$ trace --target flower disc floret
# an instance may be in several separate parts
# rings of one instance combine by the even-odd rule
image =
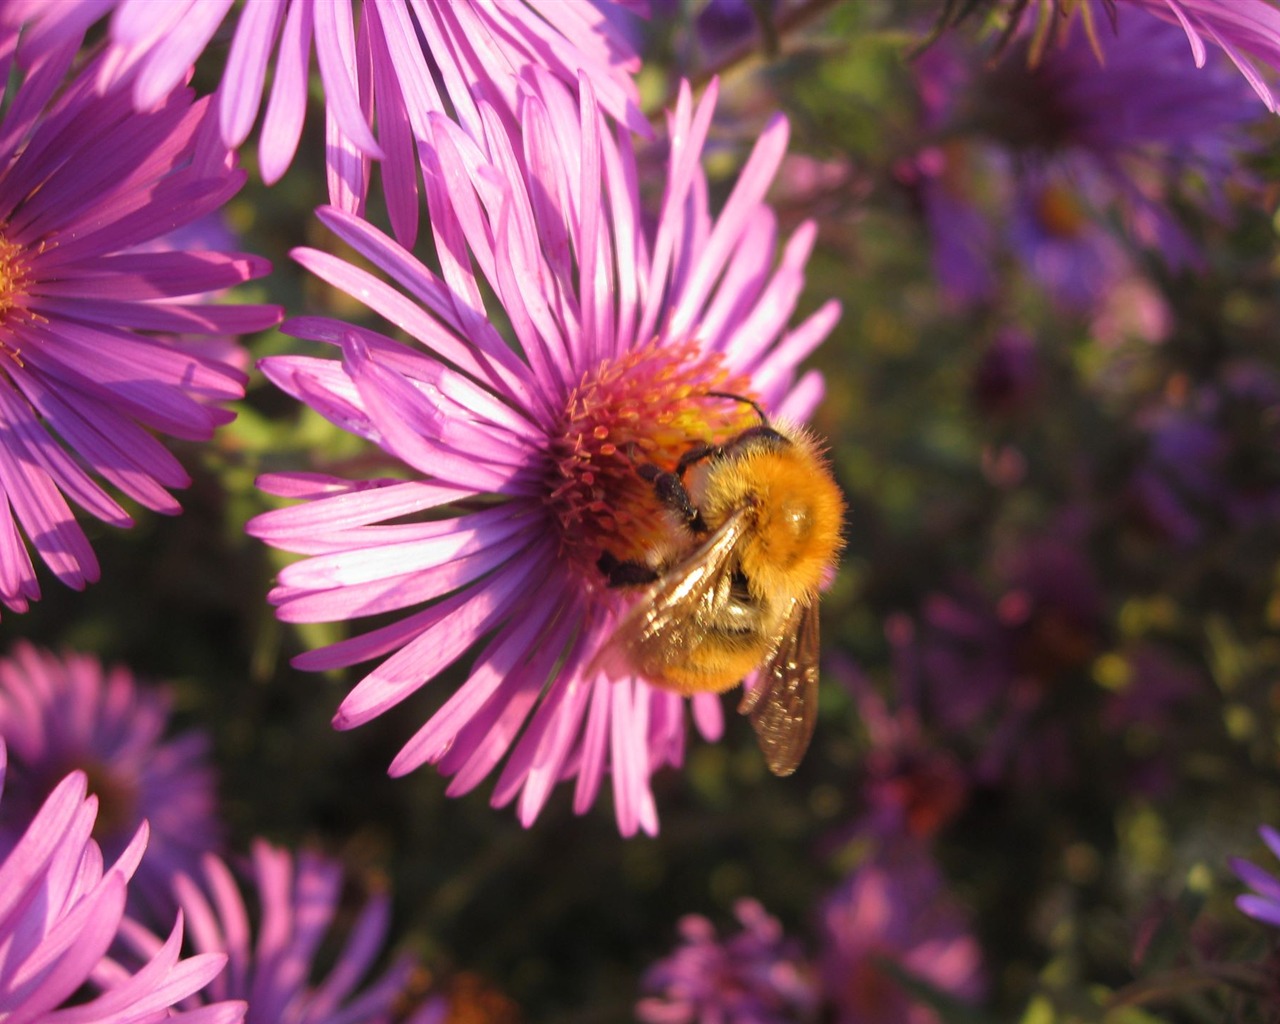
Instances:
[[[725,439],[756,420],[749,406],[719,396],[747,387],[745,377],[729,382],[717,355],[704,355],[695,343],[665,346],[654,342],[614,359],[605,360],[570,392],[562,423],[549,439],[550,475],[546,500],[559,530],[561,556],[573,564],[589,587],[598,588],[602,581],[595,564],[605,549],[620,558],[642,561],[647,553],[664,545],[671,530],[670,516],[655,496],[653,485],[637,472],[641,461],[670,473],[693,443]]]

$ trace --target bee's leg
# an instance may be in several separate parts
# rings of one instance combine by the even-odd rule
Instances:
[[[651,583],[658,579],[658,573],[648,565],[637,561],[619,559],[609,551],[603,551],[597,562],[597,567],[608,581],[610,587],[636,586]]]
[[[698,534],[703,534],[709,532],[700,512],[693,504],[679,473],[688,466],[682,468],[676,473],[664,471],[652,463],[641,463],[635,468],[641,478],[652,484],[656,495],[661,502],[681,517],[691,531]]]

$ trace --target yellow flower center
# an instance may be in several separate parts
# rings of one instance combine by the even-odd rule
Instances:
[[[746,395],[747,381],[743,376],[730,377],[717,354],[704,354],[695,342],[659,345],[656,340],[615,360],[608,360],[584,376],[579,385],[570,392],[560,426],[551,443],[546,504],[558,521],[561,553],[591,583],[603,582],[595,563],[606,549],[622,560],[639,560],[661,543],[671,526],[665,510],[654,494],[653,484],[641,478],[636,467],[648,463],[670,472],[685,452],[698,443],[719,443],[758,421],[748,404],[710,394],[716,392]]]
[[[10,334],[3,329],[16,318],[26,315],[24,301],[30,277],[26,249],[10,240],[3,234],[3,226],[0,226],[0,352],[6,354],[21,367],[22,363],[20,350],[13,342]]]
[[[1035,207],[1036,216],[1044,230],[1052,236],[1065,239],[1073,239],[1080,234],[1086,219],[1080,204],[1075,196],[1062,187],[1050,185],[1045,187],[1037,198]]]

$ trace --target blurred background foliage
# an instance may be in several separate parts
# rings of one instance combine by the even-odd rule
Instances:
[[[702,83],[719,71],[723,95],[708,162],[722,200],[760,127],[778,109],[792,121],[791,155],[773,196],[785,232],[814,217],[820,229],[802,314],[835,295],[844,318],[811,363],[825,373],[828,393],[816,419],[850,503],[843,570],[824,600],[824,702],[813,748],[794,778],[771,778],[729,695],[726,740],[691,744],[685,769],[655,779],[662,826],[657,839],[620,840],[607,805],[576,818],[560,792],[530,831],[488,805],[487,786],[456,800],[431,770],[393,781],[384,774],[391,756],[447,694],[458,670],[354,733],[334,733],[328,721],[355,674],[307,675],[290,669],[289,657],[340,636],[340,628],[280,626],[264,599],[282,557],[243,535],[244,521],[267,506],[252,482],[264,470],[361,464],[370,453],[254,376],[237,418],[209,444],[178,451],[195,480],[176,519],[144,515],[130,532],[83,523],[102,562],[102,581],[80,595],[51,585],[29,613],[0,622],[3,636],[92,652],[176,687],[178,723],[212,734],[234,849],[256,835],[333,850],[364,879],[394,889],[398,940],[469,994],[470,1020],[607,1022],[630,1019],[644,969],[675,946],[677,919],[693,911],[730,930],[735,900],[751,895],[813,949],[818,904],[875,840],[864,826],[887,779],[907,788],[919,825],[982,944],[988,993],[977,1009],[939,1008],[944,1019],[1127,1022],[1276,1020],[1276,1000],[1255,1000],[1228,966],[1266,956],[1267,936],[1234,909],[1229,855],[1258,855],[1257,824],[1280,821],[1277,762],[1280,644],[1280,475],[1275,194],[1277,120],[1263,118],[1226,220],[1186,206],[1179,212],[1205,256],[1201,269],[1179,272],[1136,250],[1138,295],[1115,294],[1109,311],[1064,309],[1009,255],[998,264],[999,300],[959,307],[939,291],[919,198],[901,171],[922,145],[916,52],[943,5],[910,0],[755,5],[780,23],[778,32],[700,36],[707,3],[659,3],[644,32],[642,89],[656,124],[680,74]],[[275,189],[259,183],[248,148],[249,183],[226,210],[229,225],[276,269],[243,297],[355,319],[364,311],[304,275],[287,255],[294,245],[330,245],[311,210],[324,200],[323,167],[299,161]],[[1203,488],[1178,475],[1195,451],[1159,449],[1160,417],[1196,413],[1198,395],[1220,395],[1204,414],[1227,448]],[[1023,700],[990,675],[980,637],[955,625],[967,616],[1012,643]],[[1167,483],[1183,535],[1134,502],[1133,479],[1150,465]],[[915,708],[919,734],[895,752],[867,724],[875,706],[889,715]],[[955,687],[1000,690],[980,715],[947,715]],[[275,332],[246,340],[254,357],[305,347]],[[1025,568],[1036,545],[1060,548],[1046,570]],[[993,17],[981,11],[953,31],[976,39]],[[1254,511],[1236,516],[1227,506],[1237,491]],[[1152,307],[1163,311],[1159,331],[1141,320]],[[1255,375],[1231,393],[1233,372]]]

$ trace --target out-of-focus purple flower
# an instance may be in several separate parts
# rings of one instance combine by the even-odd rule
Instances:
[[[306,267],[405,330],[416,346],[321,317],[292,320],[288,332],[340,347],[342,360],[276,356],[261,367],[278,386],[405,465],[412,477],[355,482],[311,474],[270,475],[259,486],[304,504],[260,515],[248,530],[274,546],[310,556],[284,569],[270,598],[286,622],[333,621],[427,605],[383,627],[297,659],[297,666],[318,671],[382,658],[342,703],[334,724],[348,729],[381,715],[479,644],[468,678],[397,756],[390,769],[396,776],[430,762],[452,777],[451,795],[472,789],[508,754],[492,800],[499,806],[517,798],[520,821],[532,823],[557,782],[576,777],[575,811],[591,807],[607,774],[621,832],[658,829],[649,775],[683,759],[686,700],[634,676],[611,681],[594,660],[628,601],[597,568],[602,553],[641,561],[667,537],[668,515],[636,470],[636,456],[670,468],[696,440],[727,437],[757,421],[744,404],[709,393],[752,394],[778,418],[802,422],[822,395],[821,377],[811,372],[796,380],[798,363],[825,338],[840,313],[832,302],[787,331],[815,235],[812,222],[798,228],[775,267],[777,220],[762,199],[786,148],[787,123],[778,117],[765,128],[718,220],[710,214],[700,157],[717,95],[714,83],[696,106],[685,86],[672,119],[669,175],[656,231],[647,228],[628,136],[610,134],[585,82],[579,106],[559,82],[544,74],[522,102],[524,163],[490,110],[482,145],[437,116],[431,206],[440,277],[362,221],[332,209],[320,213],[325,225],[398,282],[409,295],[326,253],[302,249],[295,254]],[[693,715],[704,736],[718,736],[723,724],[716,695],[694,696]],[[505,339],[486,310],[480,280],[487,280],[512,331]]]
[[[1194,705],[1193,699],[1206,693],[1207,682],[1198,671],[1179,661],[1168,651],[1151,642],[1143,642],[1125,651],[1102,657],[1097,674],[1110,691],[1099,720],[1103,729],[1119,737],[1125,756],[1132,760],[1128,790],[1153,796],[1169,792],[1174,785],[1183,759],[1180,749],[1167,741]]]
[[[1236,904],[1243,913],[1263,923],[1280,928],[1280,879],[1262,868],[1241,858],[1231,858],[1230,862],[1233,872],[1253,891],[1236,897]],[[1258,831],[1264,843],[1275,857],[1280,858],[1280,832],[1268,825],[1261,825]]]
[[[694,22],[695,32],[699,43],[709,59],[714,59],[716,55],[755,38],[759,32],[759,17],[750,0],[709,0],[699,11]],[[768,0],[758,7],[764,12],[777,5],[775,0]]]
[[[799,1024],[816,1020],[821,998],[814,970],[803,955],[799,943],[785,935],[781,926],[756,900],[741,899],[734,910],[743,930],[722,942],[712,922],[699,915],[688,915],[679,924],[682,946],[646,971],[642,987],[650,994],[637,1002],[636,1017],[645,1024]]]
[[[958,758],[926,735],[915,701],[919,695],[909,686],[900,689],[898,706],[892,708],[858,667],[839,658],[828,668],[852,691],[858,719],[866,733],[867,749],[862,759],[864,774],[862,789],[866,807],[865,817],[857,823],[851,834],[879,837],[905,836],[928,840],[944,828],[963,810],[969,796],[969,779]],[[890,632],[905,628],[901,620],[888,626]]]
[[[895,972],[905,973],[956,1000],[976,1001],[984,991],[980,946],[970,931],[963,910],[950,893],[939,870],[923,849],[907,842],[888,846],[853,871],[828,899],[823,910],[824,947],[821,957],[824,996],[838,1024],[937,1024],[939,1016],[899,982]]]
[[[1195,507],[1215,501],[1217,494],[1215,468],[1222,464],[1225,454],[1225,440],[1208,424],[1190,419],[1182,410],[1162,409],[1142,418],[1149,438],[1146,456],[1129,481],[1125,497],[1128,509],[1139,525],[1162,540],[1179,545],[1191,544],[1201,537],[1203,526]]]
[[[174,336],[239,334],[269,326],[280,318],[276,307],[202,303],[202,296],[267,273],[267,261],[246,255],[208,251],[147,252],[146,243],[223,205],[244,181],[210,131],[206,101],[193,102],[190,90],[177,90],[150,114],[135,114],[126,96],[99,96],[92,87],[95,65],[59,88],[73,52],[39,62],[5,98],[0,129],[0,361],[0,603],[21,612],[40,594],[27,542],[62,582],[78,590],[99,577],[97,560],[67,501],[111,526],[129,527],[132,519],[99,480],[150,510],[175,515],[181,508],[169,492],[190,483],[185,471],[154,435],[204,441],[235,414],[217,406],[242,395],[245,378],[237,369],[202,355]],[[15,72],[15,34],[0,29],[0,70],[7,81]]]
[[[170,700],[167,691],[142,688],[122,666],[106,671],[95,658],[73,653],[60,658],[21,642],[0,664],[0,735],[10,751],[9,784],[5,818],[0,823],[0,849],[11,849],[37,808],[57,782],[73,769],[84,771],[99,806],[94,836],[108,859],[119,857],[145,820],[151,833],[147,852],[130,889],[131,912],[168,922],[175,908],[170,886],[175,873],[194,869],[203,854],[218,847],[220,840],[214,773],[208,758],[208,738],[198,731],[166,739]]]
[[[1101,592],[1075,527],[1065,516],[1051,537],[1026,539],[996,559],[993,569],[999,581],[993,595],[968,580],[958,580],[951,589],[926,596],[917,625],[902,617],[886,624],[900,686],[912,696],[926,723],[972,747],[974,777],[989,783],[1003,777],[1024,785],[1042,781],[1059,782],[1071,772],[1069,739],[1050,707],[1061,680],[1084,668],[1096,651],[1101,623]]]
[[[997,234],[990,218],[984,214],[971,190],[970,163],[977,149],[957,143],[946,147],[929,147],[913,160],[904,162],[898,169],[900,180],[917,190],[924,220],[931,237],[933,269],[944,296],[950,301],[962,306],[992,300],[998,291],[995,252]],[[988,185],[996,180],[994,175],[987,179]]]
[[[903,834],[922,839],[930,838],[944,828],[965,808],[970,785],[967,773],[954,754],[924,741],[917,716],[899,712],[892,722],[885,722],[889,735],[876,737],[866,759],[864,793],[868,806],[866,826],[880,834]]]
[[[1280,520],[1280,381],[1271,367],[1252,361],[1241,361],[1225,366],[1218,379],[1191,389],[1173,388],[1173,396],[1141,417],[1139,422],[1147,437],[1147,449],[1130,478],[1125,497],[1128,508],[1138,524],[1164,541],[1183,546],[1199,539],[1207,529],[1251,529]]]
[[[967,733],[988,715],[995,703],[1012,688],[1016,675],[1010,640],[989,599],[971,582],[958,580],[951,590],[931,593],[924,598],[918,625],[901,616],[886,624],[886,631],[893,646],[895,671],[902,686],[919,694],[919,703],[928,719],[955,733]]]
[[[151,957],[134,973],[105,957],[122,928],[128,883],[143,856],[147,840],[146,826],[141,827],[110,867],[106,867],[100,849],[90,837],[97,812],[97,798],[86,795],[86,777],[74,771],[55,787],[0,865],[0,962],[0,1018],[9,1021],[74,1021],[78,1024],[149,1024],[174,1018],[188,1024],[236,1024],[244,1019],[245,1005],[238,1002],[212,1002],[194,1013],[172,1013],[171,1008],[208,984],[222,970],[228,958],[217,952],[179,960],[183,926],[180,916],[166,942],[156,942]],[[0,789],[4,783],[5,749],[0,742]],[[6,820],[8,806],[0,806],[0,821]]]
[[[991,218],[984,213],[979,188],[1004,185],[1000,177],[972,164],[984,164],[988,153],[955,133],[951,126],[960,116],[958,105],[972,87],[974,56],[955,45],[936,43],[921,53],[913,64],[920,103],[920,119],[922,134],[946,140],[924,146],[919,153],[900,161],[894,172],[899,181],[915,195],[932,241],[932,267],[945,296],[955,304],[966,305],[992,300],[997,291],[995,251],[996,235]],[[989,198],[1001,209],[1011,200],[1007,194]]]
[[[1234,63],[1270,111],[1280,111],[1280,101],[1265,77],[1249,58],[1260,60],[1272,73],[1280,69],[1280,11],[1271,0],[1129,0],[1115,7],[1119,17],[1128,17],[1125,7],[1143,8],[1179,26],[1185,31],[1196,67],[1204,67],[1207,60],[1206,42],[1221,48]]]
[[[694,21],[694,32],[702,54],[704,64],[714,66],[730,56],[763,44],[762,24],[770,26],[786,6],[794,5],[794,0],[708,0],[698,11]]]
[[[324,978],[317,978],[317,956],[328,940],[338,918],[345,874],[340,863],[306,850],[295,856],[260,839],[253,844],[251,869],[244,885],[221,859],[207,854],[199,876],[179,876],[174,887],[186,921],[190,944],[204,955],[226,958],[228,967],[201,992],[199,1001],[236,1000],[248,1002],[247,1024],[387,1024],[396,1019],[408,1024],[443,1024],[446,1009],[437,999],[427,999],[407,1016],[398,1016],[410,998],[409,984],[419,966],[409,954],[398,956],[382,973],[361,988],[382,953],[390,922],[390,896],[384,892],[376,893],[362,906]],[[136,927],[127,934],[132,947],[148,955],[160,940]],[[256,905],[245,899],[248,891],[256,892]]]
[[[1024,332],[1015,328],[1007,328],[996,335],[981,356],[973,373],[970,390],[975,406],[987,416],[1000,417],[1017,416],[1033,405],[1039,393],[1042,381],[1041,363],[1034,340]]]
[[[924,131],[947,141],[930,145],[910,165],[909,183],[917,183],[934,241],[939,277],[954,299],[974,301],[993,297],[985,266],[998,259],[998,239],[1060,303],[1076,308],[1095,309],[1115,280],[1133,274],[1130,243],[1155,251],[1173,268],[1196,264],[1199,250],[1168,207],[1174,189],[1194,178],[1210,210],[1222,209],[1221,185],[1239,172],[1239,154],[1250,146],[1245,130],[1263,112],[1246,84],[1223,59],[1198,70],[1185,58],[1186,38],[1177,27],[1126,4],[1113,23],[1098,0],[1086,0],[1102,59],[1078,18],[1069,19],[1037,60],[1028,60],[1029,38],[1014,43],[993,68],[984,66],[978,52],[960,53],[953,36],[934,46],[918,64]],[[991,196],[977,196],[974,184],[980,178]],[[1110,222],[1120,221],[1125,237],[1116,236]]]
[[[612,0],[546,0],[353,3],[292,0],[287,3],[251,3],[238,10],[217,100],[222,139],[230,149],[245,143],[259,114],[269,70],[273,80],[260,135],[259,160],[264,181],[272,185],[289,169],[300,139],[308,103],[310,62],[313,48],[324,88],[327,132],[326,157],[331,203],[360,213],[368,189],[371,160],[379,160],[390,219],[400,242],[411,248],[417,233],[419,200],[416,144],[430,140],[429,114],[448,110],[476,138],[483,134],[480,104],[490,104],[509,118],[515,117],[519,81],[538,67],[576,88],[579,73],[589,80],[602,108],[634,131],[649,134],[633,78],[641,62],[629,43],[599,7]],[[110,47],[99,77],[101,87],[129,83],[138,110],[153,111],[182,83],[233,7],[233,0],[177,0],[158,5],[150,0],[20,0],[7,17],[11,23],[34,18],[21,52],[36,52],[80,38],[86,27],[110,10]]]
[[[1083,537],[1071,537],[1072,527],[1065,523],[1059,527],[1060,536],[1037,538],[1017,544],[1008,554],[998,559],[997,568],[1007,585],[997,604],[997,615],[1012,640],[1015,666],[1020,672],[1046,678],[1087,665],[1096,650],[1102,612],[1102,590],[1083,547]]]
[[[1070,309],[1093,310],[1105,301],[1114,282],[1133,276],[1136,268],[1127,248],[1103,219],[1113,196],[1109,181],[1098,175],[1086,159],[1073,171],[1064,171],[1061,165],[1071,162],[1063,159],[1058,167],[1020,171],[1005,235],[1019,262],[1057,303]],[[1179,233],[1179,243],[1162,254],[1174,265],[1184,262],[1189,250]]]

